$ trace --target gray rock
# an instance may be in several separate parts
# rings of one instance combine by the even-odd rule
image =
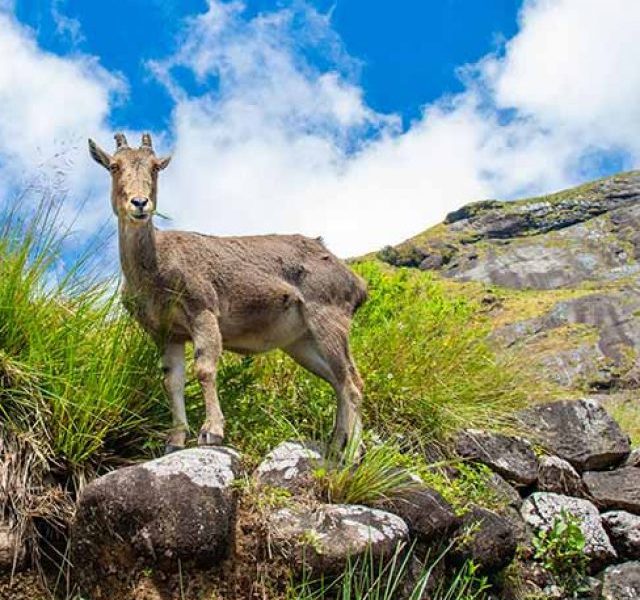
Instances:
[[[620,558],[628,560],[635,560],[640,559],[640,516],[623,511],[611,511],[601,515],[603,524],[608,534],[610,539]]]
[[[571,514],[579,520],[581,530],[585,538],[585,554],[589,558],[592,569],[596,569],[612,562],[617,556],[603,526],[601,518],[597,508],[590,502],[584,499],[575,498],[547,492],[536,492],[524,501],[521,510],[521,514],[526,523],[536,531],[551,529],[556,519],[560,517],[563,510]]]
[[[518,508],[521,506],[523,500],[518,491],[502,477],[496,473],[493,472],[487,483],[497,496],[498,500],[511,507]]]
[[[522,422],[543,445],[556,455],[572,464],[579,471],[594,469],[602,469],[618,464],[628,455],[630,450],[628,438],[598,402],[588,399],[574,401],[562,401],[536,406],[519,413],[519,417]]]
[[[456,450],[460,456],[480,462],[488,466],[502,476],[511,481],[526,485],[533,484],[537,480],[538,463],[530,444],[525,439],[472,429],[468,429],[460,432],[456,441]]]
[[[305,567],[314,578],[323,575],[336,575],[342,572],[349,561],[370,553],[374,560],[378,561],[384,556],[391,556],[395,551],[399,543],[408,540],[409,531],[405,522],[399,517],[391,513],[367,507],[354,505],[336,505],[322,504],[314,507],[298,506],[281,508],[270,515],[267,524],[270,547],[290,562],[293,567],[300,571]]]
[[[452,508],[438,492],[420,483],[413,489],[382,504],[381,508],[389,511],[403,519],[407,524],[411,532],[425,542],[440,539],[459,525],[459,520]]]
[[[297,442],[283,442],[271,451],[260,464],[255,471],[255,478],[261,484],[265,484],[286,489],[293,493],[299,493],[313,486],[313,471],[323,464],[323,458],[318,449],[310,445]]]
[[[24,568],[26,561],[26,549],[16,529],[8,524],[0,522],[0,574],[16,572]]]
[[[602,594],[603,585],[601,581],[596,577],[587,577],[585,582],[587,589],[583,595],[586,599],[593,600],[601,600]]]
[[[589,493],[601,509],[619,509],[628,511],[633,513],[640,514],[640,469],[633,467],[623,467],[612,471],[591,471],[583,474],[583,479]]]
[[[81,494],[70,537],[72,560],[75,566],[75,576],[82,592],[91,597],[112,591],[120,585],[127,585],[126,579],[135,575],[137,569],[147,566],[159,571],[171,572],[181,566],[214,566],[229,554],[234,537],[237,494],[232,484],[239,471],[239,456],[235,451],[224,448],[195,448],[181,451],[144,463],[114,471],[90,483]]]
[[[494,573],[504,568],[513,560],[517,547],[516,535],[509,520],[494,512],[484,508],[474,506],[463,518],[461,529],[461,538],[449,553],[448,560],[454,564],[461,564],[468,560],[472,560],[482,573]]]
[[[622,466],[629,467],[633,467],[640,468],[640,447],[632,450],[628,457],[624,462]]]
[[[538,490],[546,492],[551,492],[564,495],[578,497],[585,497],[585,490],[583,482],[580,476],[570,463],[556,456],[544,456],[539,459],[538,486]]]
[[[604,572],[603,577],[603,581],[602,600],[638,600],[640,597],[640,562],[634,561],[608,567]]]
[[[530,527],[524,521],[519,510],[511,506],[507,506],[499,510],[497,513],[509,522],[517,544],[520,557],[524,559],[532,557],[535,551],[533,544],[533,533]]]

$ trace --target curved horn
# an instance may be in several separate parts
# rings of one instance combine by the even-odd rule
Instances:
[[[147,148],[152,149],[152,144],[151,135],[148,133],[143,133],[142,136],[142,142],[141,147],[145,147]]]
[[[126,138],[124,134],[122,133],[117,133],[113,136],[116,142],[116,151],[121,149],[124,148],[128,148],[128,143]]]

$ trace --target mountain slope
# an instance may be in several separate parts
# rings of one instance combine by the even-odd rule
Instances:
[[[466,286],[470,292],[484,294],[493,329],[492,337],[503,349],[523,351],[540,367],[540,373],[569,390],[627,390],[638,388],[638,357],[640,353],[640,170],[621,174],[547,196],[510,202],[490,201],[475,202],[449,214],[444,222],[394,247],[387,246],[377,254],[379,259],[394,266],[403,266],[436,272],[449,279],[456,288]]]

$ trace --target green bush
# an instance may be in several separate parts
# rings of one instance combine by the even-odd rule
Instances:
[[[573,597],[580,592],[589,588],[585,584],[588,561],[584,551],[585,547],[585,538],[580,526],[580,520],[572,514],[563,509],[559,516],[555,518],[551,528],[539,530],[533,541],[535,550],[534,559],[540,562],[545,569],[554,576],[557,583],[564,588],[565,592]]]

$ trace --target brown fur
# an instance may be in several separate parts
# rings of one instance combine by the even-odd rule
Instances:
[[[207,417],[199,438],[200,444],[221,443],[223,436],[223,417],[219,407],[215,385],[216,364],[223,348],[241,353],[261,352],[280,347],[303,366],[330,383],[336,391],[339,401],[333,442],[340,447],[360,429],[359,407],[362,394],[362,382],[350,354],[348,340],[351,317],[366,297],[365,283],[328,251],[320,240],[297,235],[276,235],[233,237],[217,237],[179,231],[158,231],[152,225],[152,215],[157,205],[157,174],[170,163],[168,158],[158,159],[152,150],[150,138],[144,138],[140,149],[130,149],[121,133],[117,135],[118,149],[112,157],[89,140],[91,156],[112,172],[112,207],[118,217],[120,257],[125,283],[123,291],[126,306],[164,351],[165,385],[173,404],[174,428],[169,439],[169,446],[184,446],[187,426],[183,398],[184,376],[184,343],[194,341],[196,372],[203,389]]]

